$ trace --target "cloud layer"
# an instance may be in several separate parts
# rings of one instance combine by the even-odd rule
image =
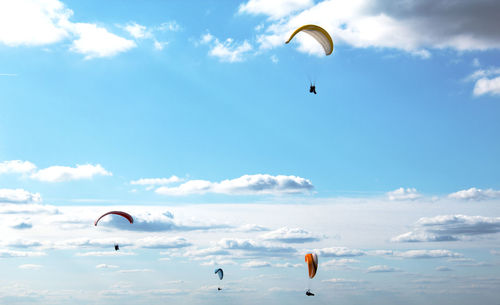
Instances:
[[[311,181],[297,176],[285,176],[283,175],[273,176],[265,174],[258,174],[254,175],[245,175],[235,179],[230,179],[219,182],[213,182],[205,180],[191,180],[175,187],[168,187],[164,186],[156,189],[157,193],[164,195],[178,196],[196,194],[214,193],[232,195],[246,195],[269,194],[281,194],[302,193],[311,191],[313,188]]]
[[[441,216],[420,218],[416,223],[415,229],[411,231],[392,238],[392,241],[399,242],[430,242],[449,241],[468,240],[480,236],[498,233],[500,232],[500,217],[466,216],[468,215],[443,215]]]

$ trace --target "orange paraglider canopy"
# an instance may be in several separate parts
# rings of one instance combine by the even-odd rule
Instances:
[[[305,255],[305,262],[306,262],[308,266],[309,278],[314,278],[318,268],[318,260],[317,255],[313,253],[310,253]]]

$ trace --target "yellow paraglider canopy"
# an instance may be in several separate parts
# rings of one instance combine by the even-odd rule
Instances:
[[[322,46],[325,52],[325,55],[330,55],[333,51],[334,45],[331,37],[327,31],[320,27],[316,25],[308,24],[310,25],[305,25],[300,27],[293,32],[290,37],[285,43],[288,44],[292,40],[294,36],[300,32],[304,32],[310,35],[318,41]]]

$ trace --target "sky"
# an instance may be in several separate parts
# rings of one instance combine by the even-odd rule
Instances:
[[[252,304],[498,304],[500,280],[500,63],[500,4],[494,0],[413,0],[398,2],[379,0],[118,1],[0,0],[0,280],[0,304]],[[304,24],[318,24],[330,33],[335,51],[328,57],[315,39],[301,32],[288,44],[284,43],[295,29]],[[309,280],[304,254],[317,253],[320,264],[315,278]],[[92,222],[111,209],[125,211],[135,217],[132,225],[119,216],[105,216],[96,227]],[[213,271],[219,267],[224,269],[223,281]],[[310,84],[315,83],[317,95],[309,93]],[[307,288],[317,294],[313,297],[304,296]]]

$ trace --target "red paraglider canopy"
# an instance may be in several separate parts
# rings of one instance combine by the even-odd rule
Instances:
[[[127,219],[131,224],[133,223],[133,219],[131,215],[125,212],[119,211],[112,211],[108,212],[99,217],[94,223],[94,224],[96,227],[101,218],[105,217],[106,215],[113,214],[121,216]]]

